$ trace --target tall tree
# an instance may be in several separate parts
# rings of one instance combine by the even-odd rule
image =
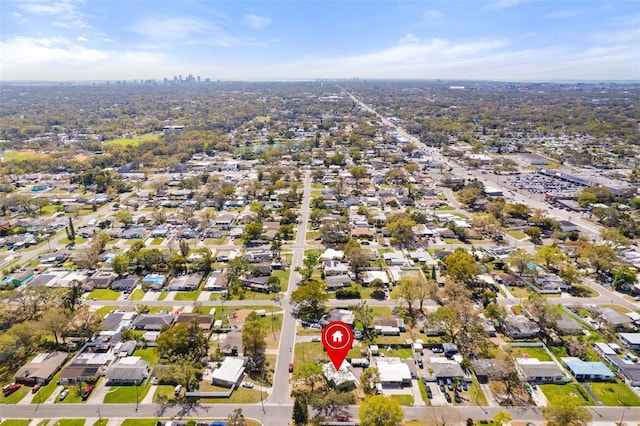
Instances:
[[[398,401],[388,396],[380,395],[366,397],[362,402],[359,409],[359,417],[361,426],[401,426],[403,418],[403,413]]]
[[[75,242],[75,231],[73,221],[71,217],[69,217],[68,222],[66,229],[67,236],[70,242]]]
[[[295,426],[303,426],[307,424],[309,419],[308,407],[305,398],[299,396],[295,398],[294,403],[292,417],[293,422]]]
[[[480,274],[480,270],[477,264],[475,257],[462,248],[458,248],[451,254],[446,257],[443,262],[445,269],[444,273],[457,281],[465,283],[467,285],[471,285],[475,283],[478,275]]]
[[[547,426],[580,426],[589,424],[593,418],[587,408],[577,405],[575,398],[568,396],[561,396],[549,401],[549,405],[543,407],[543,415],[547,422]]]
[[[291,302],[296,308],[299,318],[306,319],[319,320],[325,314],[325,303],[328,299],[325,286],[323,283],[317,280],[311,280],[300,286],[291,294]]]
[[[242,411],[242,408],[235,408],[229,415],[227,419],[227,425],[230,426],[245,426],[248,424],[247,423]]]
[[[264,319],[253,312],[246,318],[242,331],[242,338],[245,356],[249,356],[249,362],[253,367],[262,368],[264,363],[264,359],[266,348],[267,324],[262,320]]]

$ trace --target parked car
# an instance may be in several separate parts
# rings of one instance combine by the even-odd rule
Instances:
[[[443,391],[444,395],[444,396],[447,402],[450,403],[452,402],[451,397],[449,393],[445,391],[444,393]]]
[[[426,394],[428,399],[432,399],[432,392],[429,386],[427,385],[425,385],[426,389]]]
[[[319,336],[314,336],[311,338],[311,342],[319,342],[321,341],[321,337]]]
[[[92,391],[94,387],[94,385],[92,384],[88,384],[83,390],[81,394],[81,396],[82,400],[86,400],[88,398]]]
[[[69,391],[68,389],[64,389],[60,394],[59,397],[59,401],[63,401],[66,397],[68,395]]]
[[[456,392],[454,395],[454,399],[456,403],[461,403],[462,401],[462,400],[459,394]]]
[[[468,391],[468,387],[466,382],[464,381],[462,381],[462,387],[463,391]]]
[[[179,395],[183,387],[183,385],[179,384],[174,389],[174,395],[177,396]]]
[[[12,383],[3,387],[3,395],[6,397],[10,395],[16,391],[21,387],[21,385],[16,383]]]
[[[294,365],[293,363],[289,363],[288,369],[289,373],[293,373],[294,369]]]
[[[254,388],[254,384],[251,382],[244,381],[240,384],[244,387],[247,388]]]
[[[424,368],[423,360],[420,358],[419,357],[416,361],[417,364],[420,369]]]
[[[338,415],[337,417],[337,421],[340,422],[348,422],[349,420],[348,416],[344,415]]]
[[[34,394],[38,392],[38,391],[42,386],[42,384],[40,383],[36,383],[33,387],[31,391]]]

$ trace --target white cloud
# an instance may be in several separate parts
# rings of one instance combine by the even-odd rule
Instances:
[[[3,53],[3,79],[10,80],[76,80],[130,78],[134,76],[140,77],[141,71],[148,75],[148,70],[154,68],[162,63],[165,55],[138,51],[114,51],[93,49],[86,47],[64,38],[54,37],[45,38],[15,37],[5,41],[0,42],[0,49]]]
[[[440,19],[444,17],[444,14],[441,12],[440,11],[431,9],[432,10],[427,10],[425,13],[426,16],[431,19]]]
[[[524,2],[528,0],[493,0],[486,5],[486,8],[491,9],[503,9],[512,7]]]
[[[262,29],[269,25],[273,21],[268,17],[262,16],[255,14],[248,14],[243,17],[243,24],[248,27],[254,29]]]
[[[75,39],[81,42],[87,42],[90,40],[83,36],[79,36]]]
[[[18,8],[28,13],[42,15],[71,14],[75,12],[75,6],[71,0],[50,1],[42,0],[23,0],[18,3]]]
[[[188,39],[194,35],[203,35],[215,28],[211,23],[203,19],[192,17],[170,17],[168,18],[147,18],[135,24],[131,29],[133,31],[149,38],[163,40],[183,40]]]

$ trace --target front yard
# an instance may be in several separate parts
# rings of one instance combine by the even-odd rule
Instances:
[[[548,384],[538,385],[548,400],[552,401],[562,397],[568,397],[575,398],[578,405],[594,405],[594,401],[588,396],[584,390],[577,385],[572,383],[562,385],[552,384]]]
[[[91,292],[87,294],[86,298],[89,300],[93,299],[100,300],[118,300],[121,294],[122,293],[109,289],[96,289]]]
[[[594,393],[602,403],[608,406],[640,406],[640,398],[624,383],[616,382],[614,383],[592,383],[589,385]]]

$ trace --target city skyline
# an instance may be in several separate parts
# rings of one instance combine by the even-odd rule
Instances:
[[[0,13],[0,79],[52,81],[157,79],[190,74],[204,78],[231,80],[341,79],[346,78],[381,79],[436,79],[534,81],[585,80],[640,80],[640,7],[633,1],[523,1],[519,0],[431,2],[351,1],[264,1],[260,2],[202,1],[125,1],[26,0],[5,2]]]

